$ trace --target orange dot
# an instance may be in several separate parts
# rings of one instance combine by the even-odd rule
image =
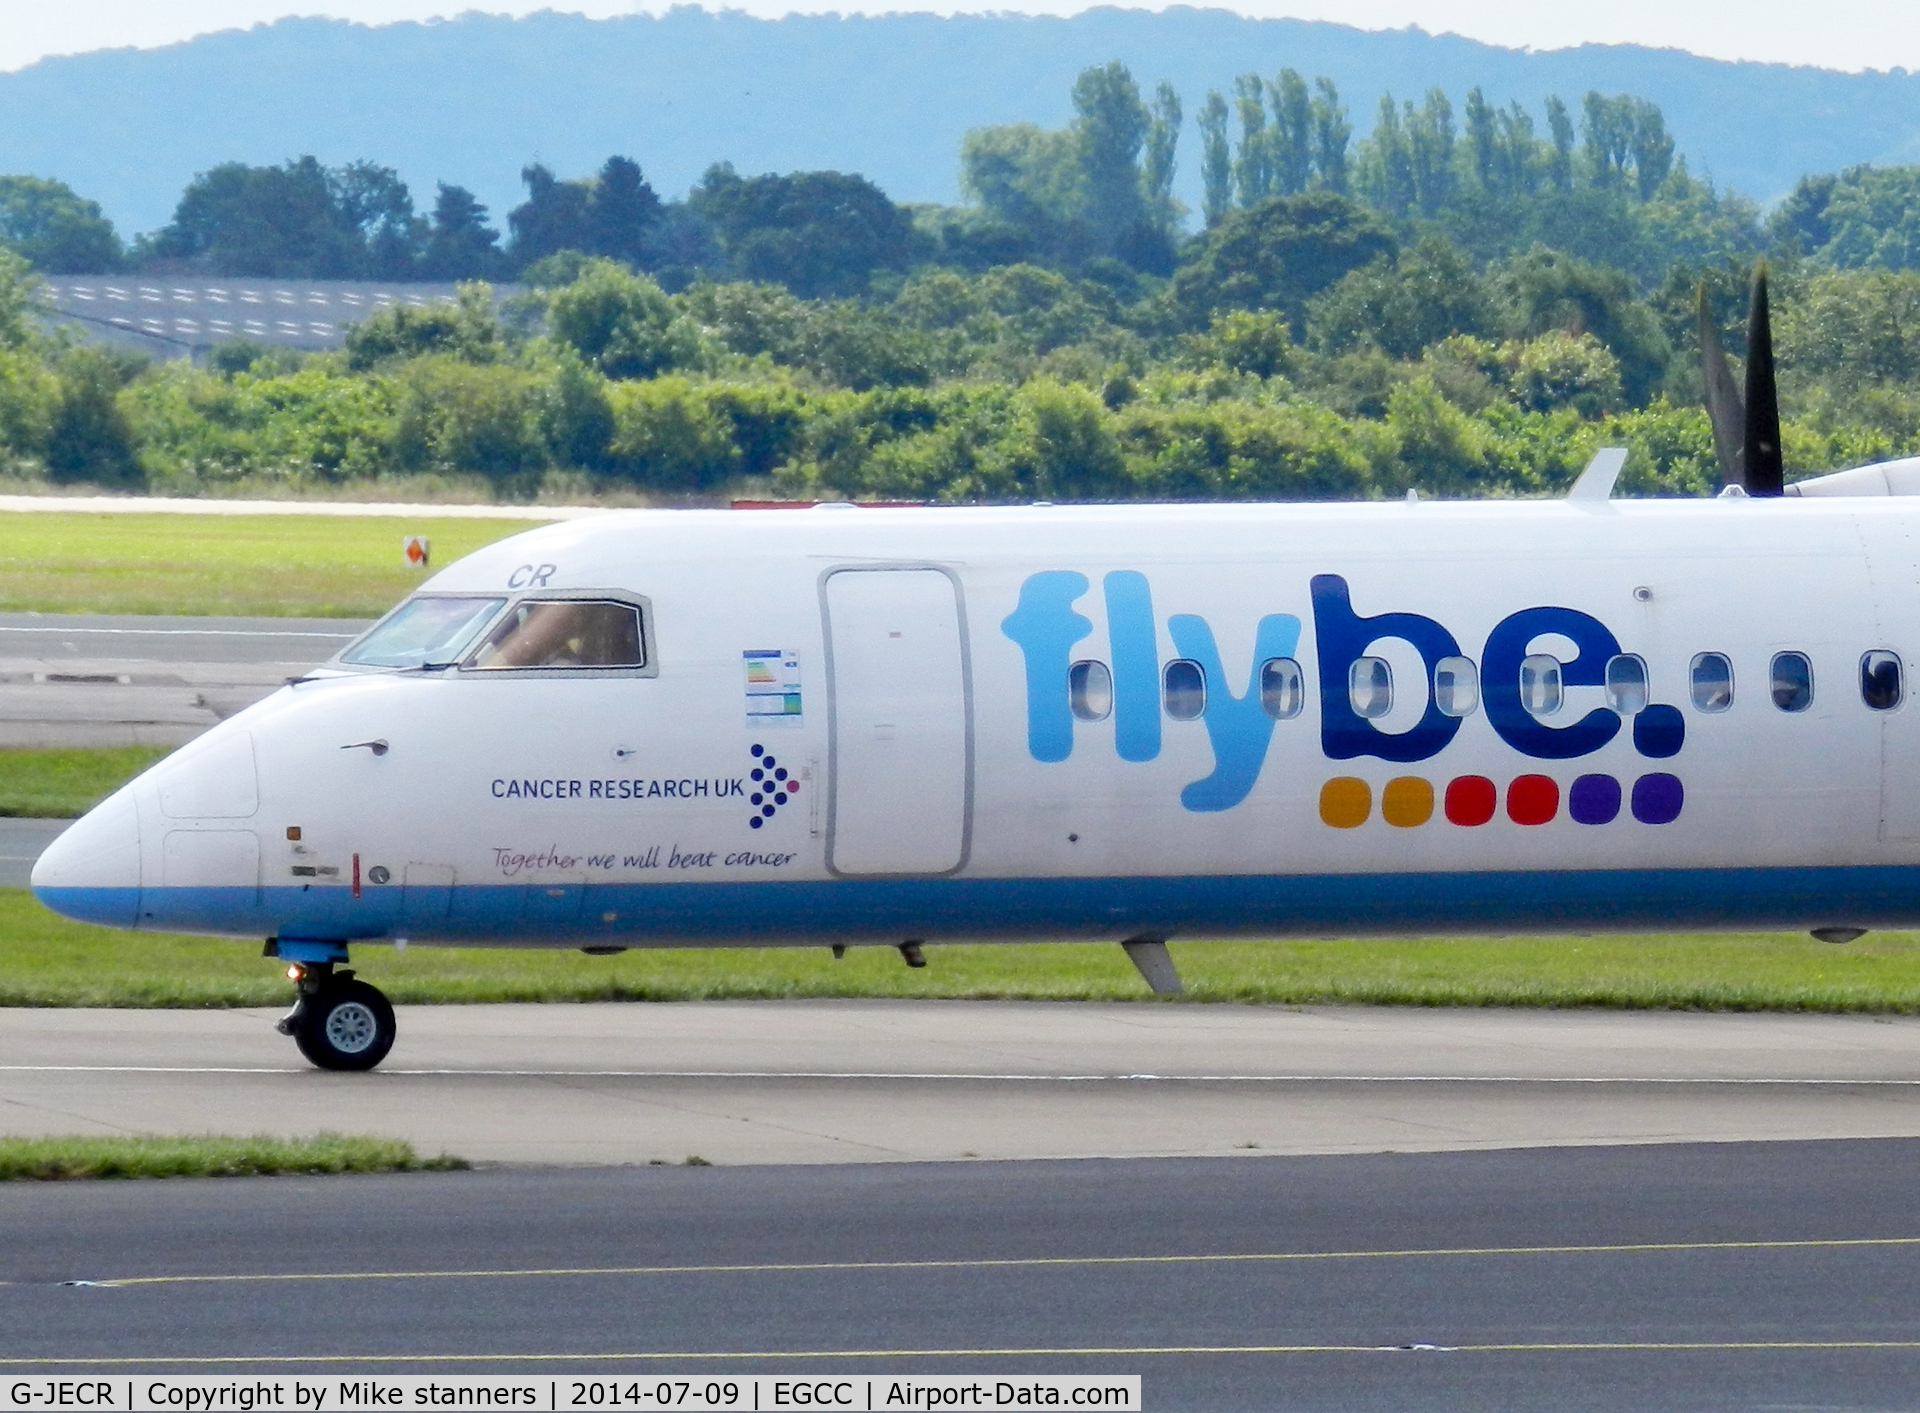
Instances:
[[[1433,817],[1435,803],[1435,792],[1430,782],[1421,777],[1398,777],[1389,781],[1383,790],[1381,805],[1383,818],[1392,826],[1403,828],[1414,828],[1425,824]]]
[[[1370,815],[1372,806],[1372,793],[1367,781],[1354,777],[1336,777],[1324,783],[1320,796],[1319,811],[1322,822],[1336,828],[1354,828],[1364,824]]]

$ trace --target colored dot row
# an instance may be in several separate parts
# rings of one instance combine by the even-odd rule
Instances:
[[[1576,778],[1566,791],[1566,812],[1577,824],[1602,825],[1616,820],[1625,802],[1635,820],[1645,824],[1667,824],[1679,818],[1684,802],[1683,782],[1669,773],[1652,773],[1639,776],[1626,791],[1614,776],[1590,773]],[[1490,823],[1499,809],[1500,790],[1493,780],[1480,776],[1461,776],[1448,782],[1439,804],[1448,822],[1464,828]],[[1388,824],[1401,829],[1427,825],[1437,810],[1435,785],[1421,777],[1403,776],[1389,780],[1380,793],[1380,815]],[[1535,826],[1551,822],[1561,813],[1561,786],[1549,776],[1532,774],[1517,777],[1506,786],[1505,813],[1516,825]],[[1356,777],[1336,777],[1323,784],[1319,801],[1319,818],[1332,828],[1359,828],[1373,816],[1373,786]]]

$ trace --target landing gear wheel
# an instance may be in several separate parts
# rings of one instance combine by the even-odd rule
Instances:
[[[350,977],[335,982],[304,998],[292,1021],[292,1033],[301,1052],[319,1068],[358,1072],[372,1069],[384,1059],[394,1043],[397,1029],[393,1009],[379,989]]]

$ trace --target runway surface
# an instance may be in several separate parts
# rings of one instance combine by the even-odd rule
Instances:
[[[504,1171],[367,1178],[21,1185],[0,1188],[0,1374],[138,1367],[168,1372],[644,1372],[1141,1373],[1149,1409],[1602,1409],[1911,1409],[1920,1372],[1920,1142],[1877,1141],[1198,1161]]]
[[[0,747],[174,746],[182,744],[337,652],[368,626],[365,621],[333,619],[213,618],[19,614],[0,614]]]
[[[0,817],[0,888],[24,888],[28,886],[32,867],[41,852],[71,824],[71,820],[60,819],[52,820]]]
[[[364,1076],[311,1070],[263,1011],[0,1011],[0,1133],[362,1131],[405,1138],[422,1150],[493,1162],[794,1164],[1462,1150],[1528,1146],[1920,1136],[1920,1019],[1828,1016],[936,1001],[796,1001],[400,1008],[400,1040],[382,1070]]]

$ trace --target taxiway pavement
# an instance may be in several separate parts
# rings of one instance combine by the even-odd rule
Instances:
[[[1139,1373],[1146,1408],[1166,1410],[1595,1410],[1912,1408],[1920,1376],[1920,1142],[1686,1145],[1253,1159],[727,1168],[549,1169],[353,1178],[0,1185],[0,1373],[105,1372],[483,1373],[681,1375]]]
[[[39,856],[73,821],[65,819],[37,819],[0,817],[0,888],[25,888],[29,885],[32,866]]]
[[[355,619],[207,618],[0,613],[0,747],[178,746],[339,651],[368,625]]]
[[[727,1165],[1433,1151],[1513,1147],[1920,1136],[1920,1019],[1875,1017],[1387,1008],[1263,1008],[1222,1005],[853,1000],[644,1004],[401,1007],[399,1044],[379,1072],[351,1076],[312,1070],[271,1026],[274,1011],[15,1010],[0,1012],[0,1133],[352,1131],[406,1138],[422,1150],[487,1162],[633,1164],[699,1159]]]

